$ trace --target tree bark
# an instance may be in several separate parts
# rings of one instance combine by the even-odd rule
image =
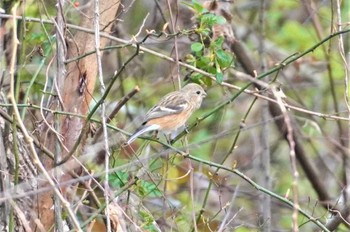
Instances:
[[[56,77],[56,81],[58,93],[52,102],[52,107],[66,112],[84,115],[88,114],[90,104],[94,90],[97,73],[97,64],[96,55],[93,54],[77,60],[66,65],[66,72],[62,72]],[[44,145],[56,155],[59,155],[61,159],[68,154],[76,142],[82,130],[85,120],[77,117],[67,116],[61,116],[57,117],[51,114],[45,118],[56,129],[62,137],[58,138],[57,134],[52,132],[44,123],[41,127],[41,140]],[[94,35],[81,31],[77,31],[73,37],[69,38],[70,33],[64,33],[64,31],[57,27],[57,40],[59,41],[59,36],[63,34],[65,47],[58,46],[58,49],[65,49],[66,52],[57,51],[65,54],[66,60],[76,58],[84,54],[95,50]],[[53,202],[53,192],[51,191],[37,195],[37,203],[36,207],[39,218],[45,229],[50,229],[54,224],[54,210],[52,210]],[[115,18],[120,2],[100,0],[100,28],[109,33],[114,22]],[[94,29],[94,10],[92,4],[82,16],[80,26],[83,28]],[[42,161],[48,171],[53,168],[55,161],[43,154]],[[104,38],[101,38],[100,47],[104,47],[108,41]],[[80,148],[81,150],[85,141],[80,141]],[[64,179],[73,178],[65,174]],[[65,188],[61,188],[62,192],[65,193]]]

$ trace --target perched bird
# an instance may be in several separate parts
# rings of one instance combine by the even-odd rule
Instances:
[[[203,88],[199,85],[194,83],[190,83],[183,87],[181,90],[172,92],[164,96],[155,106],[150,109],[146,115],[146,119],[136,131],[129,139],[126,144],[132,143],[137,137],[146,132],[153,131],[158,131],[162,132],[167,135],[173,133],[179,128],[185,125],[186,122],[193,112],[199,108],[202,102],[203,98],[207,95]]]

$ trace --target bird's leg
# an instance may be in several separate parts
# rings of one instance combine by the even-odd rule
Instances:
[[[190,131],[189,132],[189,128],[187,124],[185,124],[184,127],[185,128],[184,130],[188,135]]]
[[[165,135],[166,140],[169,145],[171,145],[173,140],[172,137],[171,133],[169,136]]]
[[[157,129],[155,132],[154,130],[154,135],[152,136],[156,139],[158,139],[158,135],[159,133]]]

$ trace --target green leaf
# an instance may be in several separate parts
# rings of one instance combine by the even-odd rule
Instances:
[[[208,77],[203,75],[204,74],[196,73],[195,72],[191,74],[190,77],[191,80],[196,83],[203,83],[207,86],[210,87],[212,84],[212,79]]]
[[[222,46],[224,41],[224,37],[222,36],[219,37],[215,40],[211,42],[211,47],[213,47],[217,49],[222,49]]]
[[[116,171],[118,172],[115,172],[110,175],[109,176],[109,183],[113,186],[119,188],[123,187],[128,181],[129,175],[128,173],[120,171]]]
[[[210,61],[209,57],[205,56],[201,56],[197,61],[197,63],[196,63],[198,68],[200,68],[204,70],[210,65],[211,59]]]
[[[162,196],[162,192],[158,189],[158,186],[153,183],[144,181],[142,184],[145,190],[147,191],[148,195],[149,196],[154,197],[158,197]]]
[[[216,81],[221,84],[223,81],[223,74],[219,64],[217,60],[215,60],[216,70],[216,75],[215,73]]]
[[[189,54],[185,56],[185,61],[188,63],[194,65],[192,66],[196,66],[196,58],[191,54]]]
[[[157,197],[162,196],[162,194],[161,192],[155,184],[153,183],[142,180],[141,179],[137,186],[137,191],[142,197],[146,196]]]
[[[183,2],[183,4],[193,9],[197,14],[201,14],[207,12],[209,11],[207,9],[203,7],[204,6],[197,1],[196,0],[192,0],[192,3]]]
[[[209,28],[203,28],[205,29],[201,30],[201,34],[206,37],[210,35],[211,31]]]
[[[207,72],[212,74],[216,74],[217,72],[215,67],[211,66],[207,67]]]
[[[192,44],[191,45],[191,49],[193,52],[197,52],[201,51],[204,47],[204,45],[202,43],[196,42]]]
[[[212,85],[212,79],[208,77],[205,76],[201,79],[206,86],[211,87]]]
[[[225,23],[226,23],[226,19],[222,16],[217,16],[216,18],[216,22],[217,24],[221,24],[221,25]]]
[[[216,75],[216,80],[220,85],[223,81],[224,77],[223,78],[223,73],[221,72],[217,72]]]
[[[195,72],[191,74],[191,80],[192,80],[197,83],[200,83],[200,78],[201,80],[204,76],[202,74],[198,73],[195,73]]]
[[[217,16],[211,13],[207,13],[209,14],[204,14],[201,18],[200,23],[201,21],[201,27],[210,27],[216,24],[217,22]]]
[[[231,54],[228,54],[230,53],[224,51],[223,49],[218,49],[220,50],[216,50],[215,53],[217,60],[218,64],[223,68],[227,68],[231,63],[232,62],[232,58]]]

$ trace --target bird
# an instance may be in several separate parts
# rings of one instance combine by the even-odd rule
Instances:
[[[129,138],[126,143],[130,144],[137,138],[141,135],[147,132],[152,131],[159,131],[167,135],[174,133],[178,129],[185,125],[185,124],[194,111],[200,108],[202,101],[207,95],[203,88],[199,84],[193,83],[189,83],[179,90],[171,92],[166,95],[155,105],[146,113],[145,120],[137,130]]]

